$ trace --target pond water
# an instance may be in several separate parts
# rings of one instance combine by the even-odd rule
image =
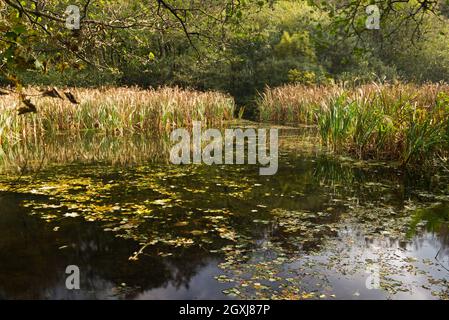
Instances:
[[[449,174],[441,170],[420,175],[405,173],[385,163],[360,162],[328,156],[320,149],[314,136],[305,130],[283,128],[280,132],[279,172],[274,176],[259,176],[259,166],[233,165],[215,166],[199,165],[179,166],[168,164],[168,145],[165,139],[153,137],[107,137],[96,135],[77,137],[62,136],[45,142],[33,141],[19,145],[1,155],[0,198],[0,298],[9,299],[348,299],[440,299],[449,297]],[[76,265],[80,268],[81,290],[66,290],[67,265]]]

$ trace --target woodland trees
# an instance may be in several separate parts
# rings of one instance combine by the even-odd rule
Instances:
[[[289,82],[298,82],[306,84],[339,81],[353,81],[360,82],[399,79],[414,81],[431,81],[449,80],[448,4],[446,0],[352,0],[340,1],[270,0],[190,0],[154,0],[148,1],[126,0],[76,0],[48,1],[2,0],[0,7],[0,83],[20,89],[23,84],[54,84],[88,86],[108,83],[119,84],[135,84],[143,86],[178,85],[206,89],[216,89],[229,92],[243,102],[267,85],[274,86]],[[366,7],[375,4],[379,9],[379,29],[366,29],[367,12]],[[74,13],[66,10],[71,4],[79,8],[80,29],[67,28],[67,19]]]

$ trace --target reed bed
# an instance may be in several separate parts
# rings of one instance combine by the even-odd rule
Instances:
[[[69,89],[80,103],[76,105],[64,99],[44,97],[40,97],[38,89],[32,88],[27,91],[37,108],[37,112],[19,116],[16,111],[20,107],[21,102],[17,95],[0,96],[0,141],[1,145],[49,133],[74,132],[89,130],[118,133],[164,132],[179,127],[190,127],[193,121],[202,121],[206,125],[220,125],[223,121],[232,119],[235,107],[232,97],[218,92],[202,92],[165,87],[160,89],[144,90],[134,88]]]
[[[312,86],[290,85],[274,88],[266,88],[257,100],[257,104],[259,109],[260,120],[264,122],[271,122],[279,124],[316,124],[315,110],[322,104],[331,98],[343,93],[343,88],[336,86]]]
[[[397,161],[403,166],[421,164],[429,160],[446,159],[449,149],[449,86],[445,84],[428,84],[420,86],[411,84],[377,85],[372,84],[349,89],[336,86],[324,87],[287,86],[274,89],[267,89],[261,96],[259,103],[262,120],[280,123],[290,123],[314,125],[318,126],[322,144],[328,146],[333,152],[349,154],[362,159],[391,160]]]

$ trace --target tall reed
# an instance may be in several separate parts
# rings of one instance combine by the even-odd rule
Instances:
[[[39,97],[32,98],[32,102],[36,104],[38,110],[36,114],[17,115],[17,110],[21,103],[17,96],[13,95],[0,97],[0,142],[3,144],[47,133],[73,132],[85,130],[95,130],[122,134],[126,132],[136,133],[143,132],[162,132],[173,128],[191,126],[193,120],[203,121],[207,125],[220,125],[223,121],[233,119],[235,105],[232,97],[216,92],[202,92],[165,87],[155,90],[142,90],[133,88],[69,89],[79,101],[79,105],[72,104],[68,101],[55,98]],[[26,92],[32,95],[38,93],[36,89],[31,89]]]
[[[335,86],[316,86],[286,85],[278,88],[266,88],[264,92],[260,94],[257,100],[260,114],[260,120],[262,121],[286,124],[316,124],[315,111],[323,103],[343,92],[342,88]]]
[[[283,123],[292,122],[298,124],[312,124],[318,126],[322,144],[327,146],[334,152],[351,154],[362,159],[396,160],[402,165],[415,164],[434,158],[438,154],[449,152],[449,86],[444,84],[428,84],[421,86],[410,84],[380,85],[373,84],[349,89],[338,87],[319,87],[289,86],[273,89],[267,89],[260,99],[261,119]]]

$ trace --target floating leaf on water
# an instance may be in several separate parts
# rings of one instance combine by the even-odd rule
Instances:
[[[70,213],[66,213],[65,212],[64,217],[68,217],[73,218],[79,217],[79,214],[75,212],[68,212]]]

